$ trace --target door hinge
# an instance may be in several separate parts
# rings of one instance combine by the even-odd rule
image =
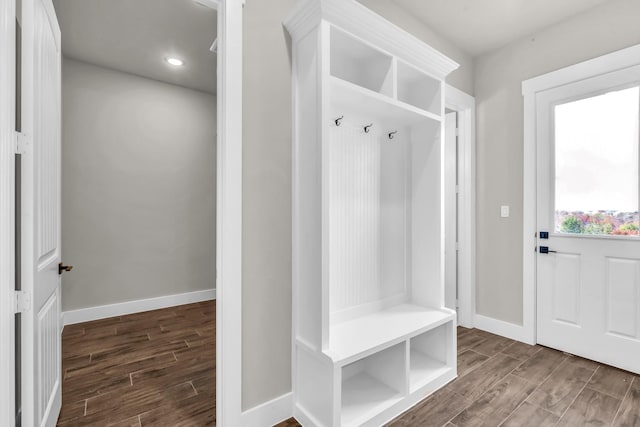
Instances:
[[[29,151],[30,145],[29,141],[27,137],[24,133],[16,132],[16,144],[15,153],[18,154],[25,154]]]
[[[455,188],[455,193],[458,194],[460,193],[460,189],[459,185],[456,185]]]
[[[15,291],[16,298],[15,309],[15,313],[23,313],[31,310],[31,293],[24,291]]]
[[[456,127],[455,130],[455,136],[458,137],[459,135],[459,128]]]
[[[455,247],[456,251],[460,251],[461,249],[461,244],[460,242],[456,242]]]

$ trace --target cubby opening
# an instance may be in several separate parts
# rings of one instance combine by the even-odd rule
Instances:
[[[398,60],[397,67],[397,94],[398,100],[417,107],[434,114],[440,115],[442,106],[441,88],[442,84],[440,80],[433,78]]]
[[[414,391],[418,389],[444,373],[448,370],[453,368],[453,357],[452,334],[453,321],[449,322],[414,337],[410,341],[410,390]]]
[[[360,425],[370,418],[402,399],[406,393],[406,341],[342,367],[342,397],[341,426],[353,426]]]
[[[374,48],[344,32],[332,27],[330,33],[330,65],[331,75],[386,96],[393,96],[393,83],[394,79],[392,63],[392,57]]]

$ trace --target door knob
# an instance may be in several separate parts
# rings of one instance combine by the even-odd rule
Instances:
[[[550,250],[547,246],[540,246],[539,251],[541,254],[556,253],[558,252],[554,250]]]
[[[58,273],[60,276],[63,272],[67,272],[72,270],[73,268],[73,266],[64,265],[61,261],[58,265]]]

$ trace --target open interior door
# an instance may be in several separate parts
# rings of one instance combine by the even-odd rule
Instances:
[[[31,309],[22,313],[22,370],[23,426],[55,426],[61,406],[61,365],[60,278],[58,268],[61,258],[61,220],[61,58],[60,31],[51,0],[23,0],[23,57],[23,67],[22,128],[24,144],[22,152],[21,196],[22,289],[31,299]]]

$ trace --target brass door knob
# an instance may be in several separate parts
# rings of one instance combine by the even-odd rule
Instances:
[[[74,266],[64,265],[61,261],[58,266],[58,273],[60,276],[63,272],[67,272],[72,270]]]

